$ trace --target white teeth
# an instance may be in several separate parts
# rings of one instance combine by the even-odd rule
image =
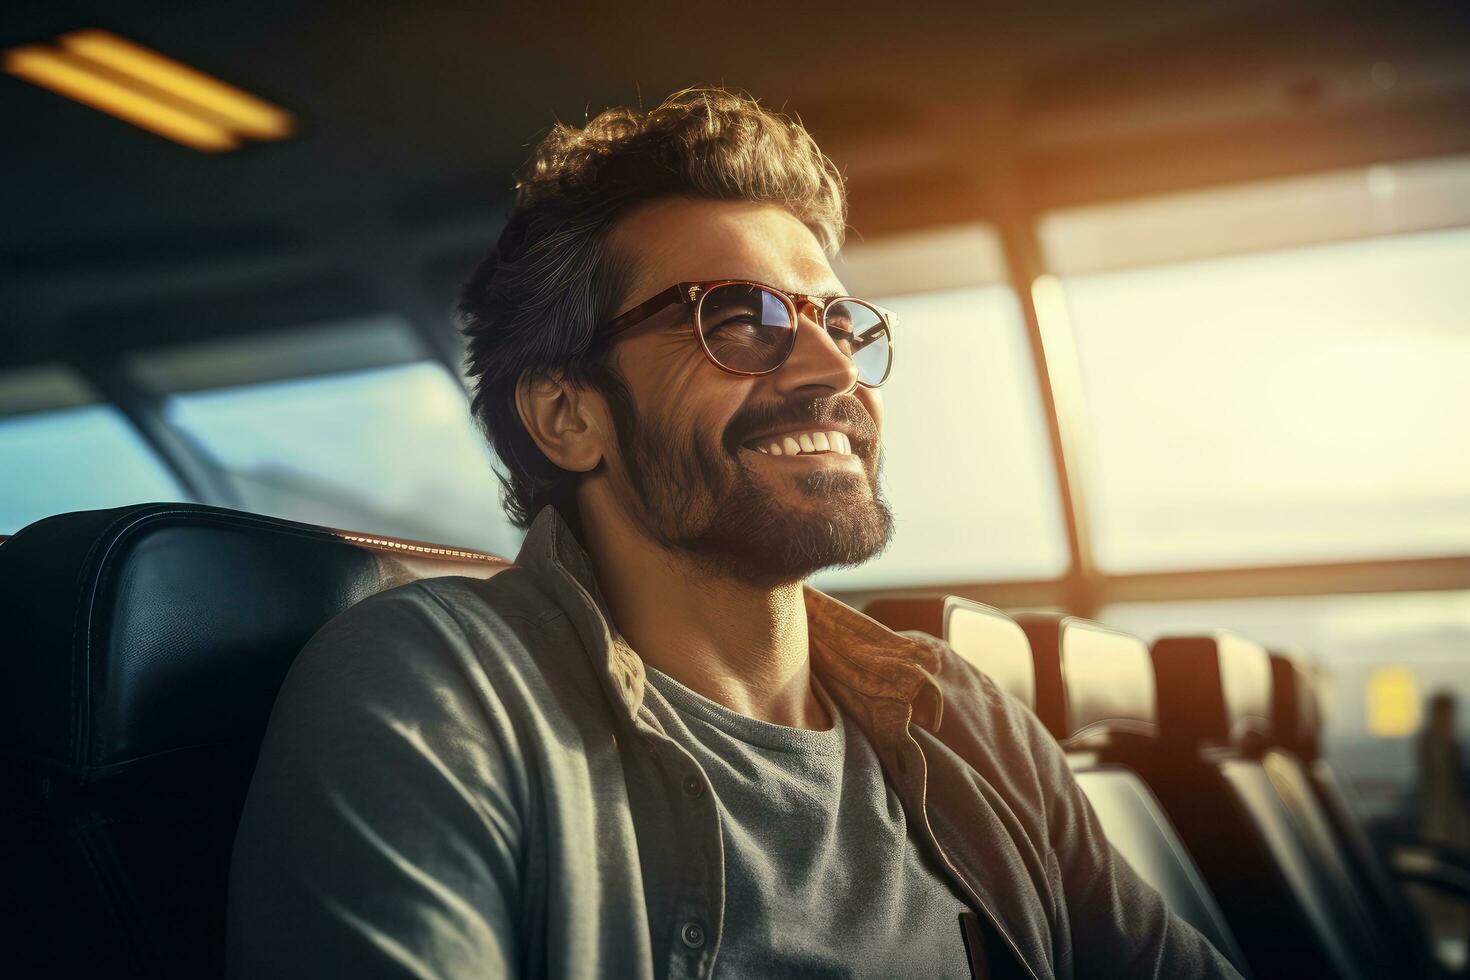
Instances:
[[[835,430],[816,431],[785,436],[764,446],[749,447],[764,454],[778,456],[790,456],[828,452],[846,455],[853,455],[852,442],[846,434]]]

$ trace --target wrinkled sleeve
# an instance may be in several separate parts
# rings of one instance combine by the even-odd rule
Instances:
[[[367,600],[327,624],[298,657],[276,702],[236,838],[231,870],[227,931],[227,975],[233,978],[407,977],[476,978],[518,975],[519,855],[526,802],[511,726],[499,713],[479,661],[450,614],[411,585]]]
[[[1061,875],[1072,932],[1072,949],[1077,975],[1130,978],[1239,978],[1240,974],[1200,932],[1169,909],[1157,891],[1144,881],[1110,844],[1093,809],[1073,775],[1064,754],[1036,717],[1007,694],[1013,712],[1022,718],[1046,799],[1048,833]]]

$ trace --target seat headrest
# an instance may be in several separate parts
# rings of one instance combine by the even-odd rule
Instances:
[[[1160,735],[1171,746],[1190,749],[1206,744],[1251,747],[1270,735],[1271,667],[1265,648],[1237,634],[1221,631],[1206,635],[1161,637],[1153,643],[1152,652],[1158,691]]]
[[[943,637],[958,655],[987,675],[1002,689],[1015,696],[1034,709],[1036,690],[1030,649],[1025,634],[1013,619],[994,607],[957,596],[948,596],[943,603]]]
[[[1158,734],[1155,681],[1148,647],[1141,639],[1087,620],[1062,614],[1044,613],[1017,613],[1015,618],[1030,642],[1036,680],[1037,714],[1060,742],[1072,746],[1095,743],[1122,734],[1152,737]]]
[[[1303,665],[1297,655],[1284,650],[1270,650],[1269,654],[1272,674],[1271,720],[1273,735],[1278,745],[1309,761],[1317,757],[1319,748],[1320,716],[1315,687],[1311,674]]]
[[[489,576],[510,566],[504,560],[479,552],[345,532],[200,505],[149,504],[53,516],[25,527],[0,546],[0,593],[5,599],[6,653],[0,661],[0,757],[48,775],[89,783],[158,760],[204,749],[258,743],[285,671],[307,640],[332,617],[370,594],[421,578],[446,575]]]

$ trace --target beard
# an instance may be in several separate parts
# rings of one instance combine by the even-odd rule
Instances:
[[[893,514],[881,492],[882,460],[874,422],[856,399],[849,395],[807,404],[797,414],[788,408],[777,420],[770,411],[733,420],[722,442],[696,439],[690,431],[677,432],[671,425],[638,418],[630,402],[610,398],[622,463],[642,507],[635,516],[645,532],[665,548],[689,558],[705,573],[767,588],[800,581],[823,569],[856,566],[883,552],[894,536]],[[814,472],[762,477],[742,455],[741,443],[727,433],[753,433],[778,421],[790,422],[798,418],[819,429],[840,421],[872,434],[853,443],[879,459],[875,474],[823,468]]]

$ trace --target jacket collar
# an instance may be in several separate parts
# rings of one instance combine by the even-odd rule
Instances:
[[[813,667],[824,683],[836,682],[875,707],[884,702],[900,702],[915,722],[930,732],[938,731],[944,704],[936,678],[942,658],[935,645],[900,634],[808,585],[803,589]],[[531,525],[515,562],[543,583],[573,623],[614,704],[622,705],[634,723],[642,706],[645,678],[642,661],[617,631],[597,583],[591,559],[554,506],[544,506]]]

